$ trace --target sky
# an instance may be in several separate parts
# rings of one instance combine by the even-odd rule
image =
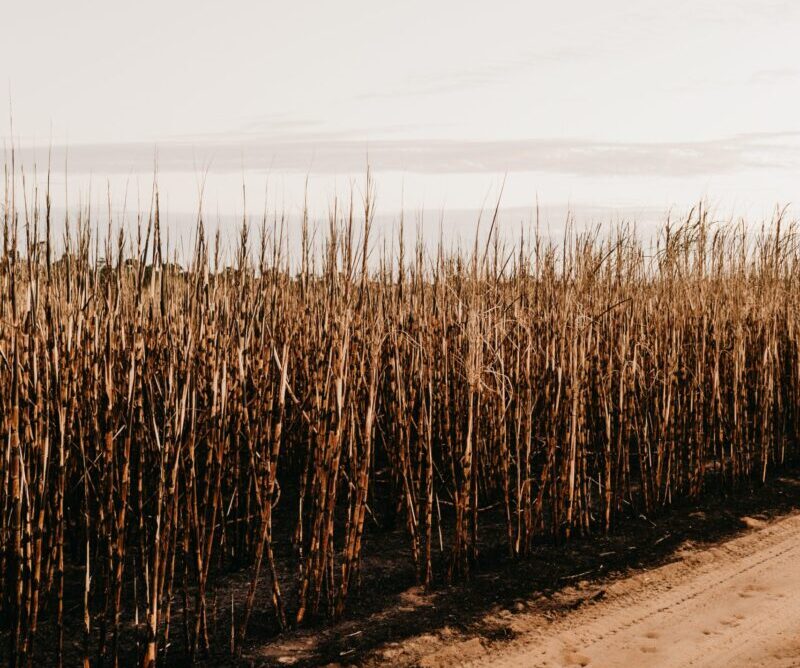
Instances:
[[[303,204],[306,181],[312,210],[323,212],[334,197],[362,187],[367,162],[375,175],[380,211],[472,212],[501,196],[503,205],[514,210],[567,207],[592,216],[644,216],[706,200],[723,212],[757,216],[797,199],[800,167],[800,3],[781,0],[673,0],[528,2],[453,0],[389,2],[308,2],[171,0],[128,2],[9,2],[0,48],[0,83],[8,103],[0,129],[6,154],[13,143],[23,166],[46,166],[51,146],[54,183],[64,186],[65,197],[104,198],[107,187],[130,208],[146,203],[156,164],[163,202],[175,215],[196,211],[202,185],[204,209],[234,216],[263,209],[264,201],[296,213]]]

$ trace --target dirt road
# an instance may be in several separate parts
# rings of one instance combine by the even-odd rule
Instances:
[[[479,666],[540,666],[552,668],[565,666],[618,667],[745,667],[760,666],[779,667],[800,666],[800,515],[792,515],[766,524],[757,519],[743,518],[752,530],[720,545],[702,549],[685,546],[671,563],[602,585],[583,583],[571,592],[578,603],[573,611],[550,620],[536,612],[513,615],[495,614],[496,620],[511,626],[515,639],[507,643],[462,642],[424,652],[419,664],[430,666],[472,665]]]

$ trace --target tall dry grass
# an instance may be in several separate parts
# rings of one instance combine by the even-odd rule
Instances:
[[[284,225],[265,222],[255,235],[244,225],[232,267],[223,267],[218,242],[207,241],[201,220],[193,256],[186,272],[170,262],[161,231],[158,201],[130,235],[109,233],[101,246],[88,211],[56,231],[48,191],[15,186],[14,166],[6,178],[0,282],[0,611],[8,665],[31,665],[37,655],[88,664],[117,663],[122,655],[145,666],[203,655],[218,636],[209,629],[227,623],[231,651],[242,646],[253,614],[270,615],[277,627],[295,626],[319,615],[341,616],[359,581],[362,550],[375,517],[394,519],[407,535],[408,554],[420,583],[428,585],[468,576],[482,545],[481,528],[499,513],[509,556],[523,557],[540,538],[560,540],[610,531],[630,513],[647,515],[680,499],[695,499],[709,486],[732,489],[763,479],[797,452],[800,300],[796,228],[780,218],[757,232],[743,226],[713,225],[703,209],[662,230],[654,252],[623,225],[609,234],[569,232],[556,244],[536,234],[507,246],[493,225],[487,240],[460,254],[418,245],[379,255],[371,235],[374,200],[369,182],[361,210],[334,208],[318,253],[307,216],[302,221],[299,271],[291,268]],[[214,583],[232,569],[245,569],[250,584],[219,605]],[[292,546],[278,559],[279,535]],[[55,238],[65,250],[54,258]]]

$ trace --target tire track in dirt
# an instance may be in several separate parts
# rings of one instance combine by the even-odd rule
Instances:
[[[517,638],[509,643],[496,643],[487,648],[474,641],[436,649],[422,657],[421,666],[465,665],[506,667],[513,666],[538,666],[549,668],[594,666],[608,668],[631,666],[717,668],[742,666],[800,666],[800,599],[795,594],[800,591],[800,515],[790,515],[767,525],[749,518],[743,518],[754,530],[711,548],[687,546],[678,553],[676,561],[614,581],[605,587],[602,599],[550,621],[539,612],[516,615],[510,624]],[[508,619],[489,615],[485,624],[508,623]]]

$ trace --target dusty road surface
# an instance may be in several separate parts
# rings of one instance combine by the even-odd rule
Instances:
[[[605,667],[779,667],[800,666],[800,515],[794,514],[768,523],[752,518],[744,518],[751,531],[711,548],[696,549],[689,545],[677,553],[674,562],[605,584],[579,583],[572,589],[577,608],[552,620],[538,612],[509,615],[502,612],[495,614],[495,621],[513,629],[514,640],[488,644],[477,640],[434,646],[422,651],[419,664],[425,666],[475,665],[482,666]]]

